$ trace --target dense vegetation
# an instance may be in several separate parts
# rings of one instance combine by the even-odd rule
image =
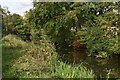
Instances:
[[[40,34],[40,29],[42,29],[46,30],[49,37],[51,38],[52,42],[56,43],[59,45],[65,44],[67,45],[71,45],[72,40],[76,37],[83,43],[87,45],[88,50],[89,54],[94,55],[103,54],[108,55],[115,54],[119,54],[120,52],[118,41],[119,33],[119,16],[118,12],[113,12],[113,10],[117,10],[118,6],[118,3],[73,3],[39,3],[35,2],[34,4],[33,2],[34,8],[29,10],[29,12],[26,12],[25,17],[23,20],[22,17],[17,14],[9,15],[6,17],[5,22],[7,27],[3,27],[3,34],[5,33],[9,34],[9,33],[18,35],[18,36],[22,37],[23,40],[28,40],[39,41],[41,33]],[[71,28],[76,29],[76,31],[74,32],[70,32]]]
[[[26,11],[24,18],[17,14],[12,14],[4,13],[4,9],[1,8],[2,14],[4,14],[7,16],[3,18],[3,39],[2,37],[3,43],[3,76],[6,77],[17,77],[21,78],[23,77],[27,78],[32,77],[38,78],[39,77],[48,77],[67,78],[95,78],[95,75],[93,71],[87,69],[82,65],[72,64],[74,65],[67,64],[58,59],[58,54],[57,49],[58,49],[62,46],[63,48],[68,47],[72,48],[72,44],[75,38],[76,39],[80,40],[80,44],[85,44],[87,49],[87,56],[93,56],[97,58],[107,58],[113,55],[114,54],[120,54],[120,46],[119,42],[120,36],[120,32],[119,27],[120,23],[119,16],[120,18],[119,6],[119,2],[114,3],[112,2],[96,2],[98,3],[93,2],[87,3],[83,2],[79,3],[73,2],[64,2],[60,3],[56,2],[49,3],[49,2],[44,3],[34,2],[33,4],[33,8],[28,11]],[[10,70],[5,70],[5,69],[9,69]],[[70,70],[72,69],[73,71]]]
[[[57,54],[55,48],[47,38],[46,35],[42,35],[42,38],[38,46],[33,43],[27,43],[23,41],[14,35],[9,35],[4,38],[3,51],[3,77],[8,78],[93,78],[96,76],[92,73],[94,72],[91,70],[86,69],[84,66],[80,65],[69,65],[57,60]],[[75,71],[71,71],[72,68]],[[8,40],[10,39],[11,41]]]

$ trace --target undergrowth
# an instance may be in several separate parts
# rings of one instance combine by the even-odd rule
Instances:
[[[20,40],[17,38],[3,38],[4,41],[6,41],[3,46],[6,51],[3,50],[3,60],[4,58],[3,65],[3,76],[6,78],[14,78],[12,77],[21,78],[94,78],[95,76],[92,70],[88,70],[88,69],[81,65],[68,65],[58,60],[57,55],[57,53],[54,44],[52,44],[47,36],[48,35],[42,34],[41,39],[37,45],[31,42],[29,43],[23,42],[25,41]],[[19,49],[15,47],[19,47],[19,45],[21,46],[20,49]],[[9,35],[9,37],[14,37],[11,35]],[[13,46],[11,46],[7,45],[9,44]],[[13,48],[8,48],[8,47],[12,47]],[[6,69],[8,70],[5,70]]]
[[[15,35],[10,34],[2,38],[3,47],[4,46],[10,48],[23,48],[27,47],[27,43],[23,41],[21,41],[23,40]]]

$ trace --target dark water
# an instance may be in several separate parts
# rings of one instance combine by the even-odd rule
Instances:
[[[82,53],[78,51],[78,52],[73,50],[69,48],[65,49],[66,48],[61,48],[58,50],[59,54],[59,58],[62,59],[63,62],[68,63],[69,63],[69,64],[74,62],[78,64],[82,64],[81,63],[89,69],[92,69],[97,77],[100,78],[120,78],[120,55],[113,55],[112,57],[104,59],[97,58],[93,57],[89,57],[85,55],[82,55],[86,53]],[[75,61],[73,57],[73,54],[81,54],[81,57],[79,57],[79,61]]]
[[[119,61],[120,57],[114,56],[113,57],[105,59],[97,59],[94,57],[86,57],[85,61],[83,62],[85,62],[87,67],[89,67],[93,70],[97,77],[101,77],[106,78],[106,77],[115,78],[120,78],[120,62]]]

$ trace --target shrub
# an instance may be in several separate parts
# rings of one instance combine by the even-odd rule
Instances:
[[[21,78],[46,78],[50,76],[51,72],[51,66],[52,68],[51,64],[52,62],[51,57],[52,59],[51,54],[53,54],[55,51],[54,45],[52,45],[52,44],[44,33],[43,35],[42,33],[41,40],[36,42],[40,43],[38,44],[30,43],[28,48],[24,50],[25,54],[25,55],[21,57],[16,61],[15,62],[13,66],[12,67],[15,76]]]
[[[120,52],[118,39],[118,35],[117,35],[113,37],[111,37],[113,36],[109,37],[106,35],[105,34],[106,32],[99,26],[95,26],[97,27],[85,27],[78,31],[77,34],[79,38],[81,41],[82,42],[86,44],[87,46],[88,51],[89,55],[93,55],[98,57],[105,58],[109,56],[111,56],[111,54],[119,54]]]
[[[58,61],[56,50],[53,44],[52,44],[47,36],[47,35],[43,34],[45,33],[43,31],[41,38],[41,40],[40,40],[38,45],[31,43],[29,43],[29,47],[26,49],[24,51],[25,54],[17,59],[16,61],[15,59],[13,66],[12,64],[11,70],[13,74],[14,77],[21,78],[49,78],[57,76],[57,77],[66,78],[93,78],[95,77],[94,73],[90,70],[88,70],[84,67],[81,65],[68,65],[60,61]]]
[[[27,46],[27,43],[21,40],[21,38],[20,38],[15,35],[10,34],[2,38],[3,44],[5,46],[11,48],[23,48]]]

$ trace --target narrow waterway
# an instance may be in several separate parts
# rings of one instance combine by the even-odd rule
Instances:
[[[82,64],[88,68],[88,69],[92,69],[97,77],[100,78],[120,78],[120,60],[119,62],[120,58],[120,55],[113,55],[113,56],[109,58],[103,59],[92,57],[85,56],[88,54],[84,53],[83,53],[79,51],[75,51],[70,48],[62,47],[58,49],[59,56],[59,60],[60,59],[64,62],[70,64],[76,63],[77,64]],[[73,58],[77,57],[79,58],[76,58],[76,60]]]

